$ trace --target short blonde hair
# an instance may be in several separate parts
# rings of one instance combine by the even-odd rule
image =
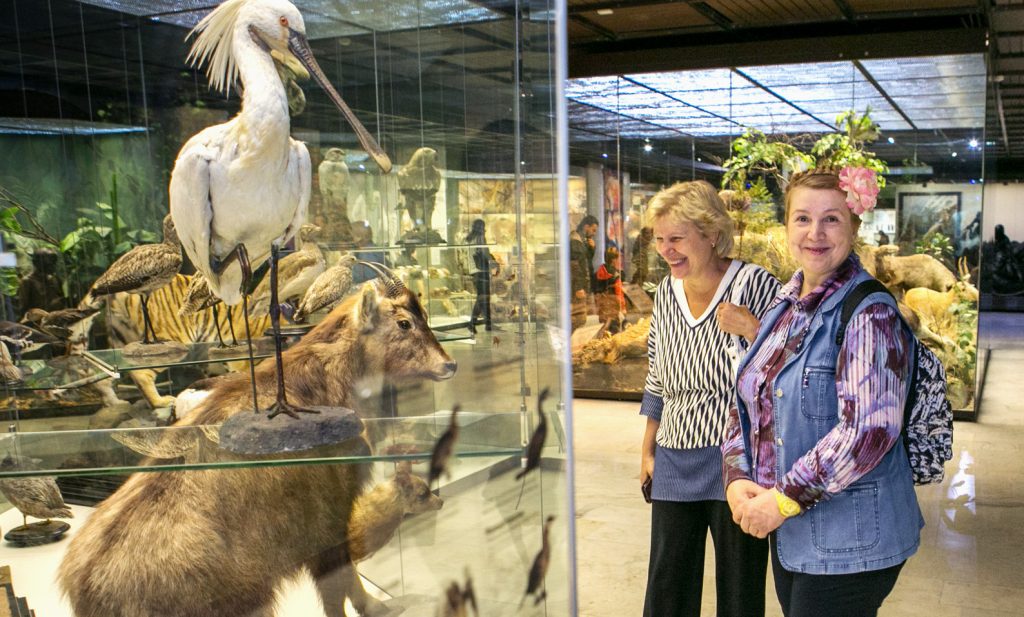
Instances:
[[[667,219],[676,223],[691,223],[706,237],[713,240],[715,253],[720,257],[726,257],[732,249],[733,243],[734,224],[715,188],[705,180],[678,183],[657,193],[650,201],[648,212],[648,225],[653,225],[657,220]]]
[[[838,174],[830,171],[813,170],[794,174],[785,188],[784,199],[785,208],[784,223],[788,225],[793,192],[798,188],[805,188],[819,190],[834,190],[846,197],[846,192],[839,187],[840,181]],[[855,235],[861,224],[861,218],[851,210],[849,210]]]

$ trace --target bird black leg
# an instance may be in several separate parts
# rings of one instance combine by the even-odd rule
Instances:
[[[218,341],[218,347],[223,348],[227,347],[225,343],[221,334],[219,315],[218,309],[216,305],[212,307],[216,337]],[[230,314],[230,306],[229,308],[229,316]]]
[[[229,328],[232,340],[232,345],[237,347],[238,343],[233,325],[233,313],[229,307],[227,314],[227,319],[229,324]]]
[[[156,342],[156,338],[155,331],[153,331],[148,311],[148,299],[145,295],[141,295],[141,305],[144,322],[144,331],[143,344],[150,344]],[[153,335],[152,341],[150,338],[151,331]]]
[[[248,285],[251,280],[252,275],[252,271],[248,256],[246,247],[242,244],[238,244],[223,258],[210,257],[210,266],[213,273],[219,276],[223,273],[230,264],[237,260],[242,273],[243,285],[243,294],[247,291]]]
[[[270,316],[274,335],[277,384],[277,394],[276,401],[271,407],[268,417],[273,418],[282,413],[298,419],[298,412],[309,413],[320,413],[314,410],[305,409],[291,405],[287,402],[285,388],[283,369],[282,346],[280,327],[281,310],[278,298],[278,272],[279,248],[276,243],[271,246],[270,269]]]

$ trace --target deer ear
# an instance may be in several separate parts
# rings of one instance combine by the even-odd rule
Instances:
[[[361,296],[358,321],[361,329],[364,333],[371,331],[376,328],[379,321],[379,314],[380,300],[375,285],[363,285]]]

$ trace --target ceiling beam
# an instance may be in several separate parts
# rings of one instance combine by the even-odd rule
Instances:
[[[619,36],[619,41],[575,44],[569,54],[570,77],[586,77],[658,71],[727,68],[738,66],[830,61],[871,58],[907,57],[985,52],[987,31],[983,28],[964,28],[959,20],[922,19],[882,24],[873,23],[869,29],[861,19],[855,24],[843,21],[775,28],[741,29],[713,32],[691,32],[680,35],[636,39]]]
[[[837,127],[824,121],[782,96],[772,90],[746,74],[738,68],[732,67],[731,70],[738,75],[752,84],[803,114],[827,127],[833,131],[838,131]]]
[[[592,20],[580,15],[572,15],[568,18],[576,24],[587,29],[603,38],[607,40],[615,40],[618,38],[615,32],[596,23]]]
[[[902,109],[897,103],[881,85],[877,81],[873,76],[860,61],[855,59],[852,63],[865,78],[901,116],[915,131],[917,127],[913,121]]]
[[[833,0],[833,2],[839,10],[843,15],[846,20],[851,21],[855,20],[857,17],[856,13],[853,10],[849,5],[846,0]]]
[[[672,4],[693,4],[688,0],[608,0],[610,1],[581,4],[570,6],[567,11],[570,16],[579,14],[588,13],[604,10],[631,9],[652,6]]]
[[[682,104],[688,107],[729,123],[734,124],[739,127],[744,128],[742,124],[730,118],[704,109],[700,107],[687,102],[679,98],[657,89],[627,76],[623,76],[622,79],[627,82],[655,93]]]
[[[724,30],[730,30],[735,28],[735,24],[729,18],[712,7],[705,2],[692,2],[691,7]]]

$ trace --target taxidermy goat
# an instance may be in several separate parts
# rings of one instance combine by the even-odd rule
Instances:
[[[393,478],[362,494],[354,503],[348,530],[349,552],[354,563],[365,560],[389,542],[406,515],[438,510],[443,506],[443,500],[431,492],[427,483],[418,476],[411,474],[409,463],[401,463]]]
[[[321,464],[189,471],[180,473],[137,473],[101,504],[72,541],[59,570],[59,582],[77,617],[272,617],[278,586],[304,569],[311,573],[328,617],[343,617],[346,595],[362,615],[375,601],[366,594],[352,566],[347,538],[352,507],[369,478],[369,467],[362,464]],[[451,378],[457,367],[432,334],[418,300],[405,288],[380,279],[367,283],[283,355],[289,397],[305,406],[330,405],[358,409],[360,401],[353,384],[368,378]],[[214,425],[237,413],[254,413],[246,375],[232,375],[213,380],[209,397],[178,426]],[[308,457],[359,456],[371,453],[363,437],[309,451]],[[255,369],[260,406],[264,408],[276,397],[275,363],[268,362]],[[196,452],[185,456],[207,460],[244,460],[197,436]]]

